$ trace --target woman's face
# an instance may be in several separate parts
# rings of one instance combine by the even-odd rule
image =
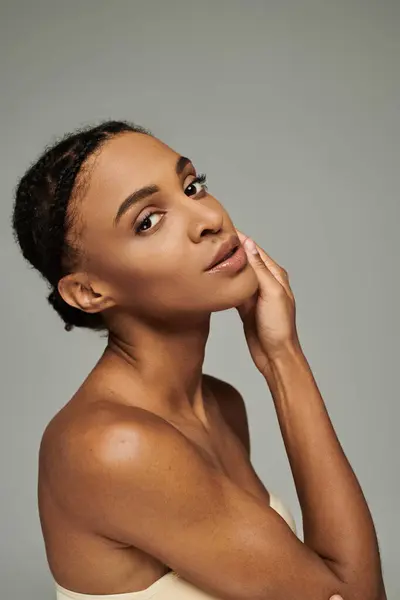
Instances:
[[[207,268],[223,242],[236,233],[234,225],[223,207],[196,178],[197,174],[193,165],[159,140],[147,135],[132,132],[120,135],[107,142],[96,157],[89,159],[89,182],[79,207],[79,219],[83,224],[80,235],[80,242],[89,261],[87,269],[94,283],[92,288],[112,298],[112,303],[127,312],[146,317],[167,318],[184,314],[207,313],[237,306],[257,290],[256,274],[248,263],[239,271],[207,272]],[[132,203],[125,200],[142,189]]]

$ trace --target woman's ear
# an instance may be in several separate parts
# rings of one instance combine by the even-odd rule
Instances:
[[[83,273],[73,273],[63,277],[58,284],[58,291],[66,303],[87,313],[97,313],[102,311],[115,305],[115,301],[112,298],[101,291],[101,285],[93,284],[89,281],[87,274]],[[93,289],[95,285],[97,289]]]

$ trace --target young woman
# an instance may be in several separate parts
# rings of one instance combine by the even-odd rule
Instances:
[[[108,341],[104,353],[74,396],[48,424],[41,442],[39,462],[39,509],[47,556],[59,599],[186,600],[218,598],[228,600],[327,600],[338,593],[346,600],[381,600],[385,598],[377,540],[371,515],[355,476],[341,448],[297,336],[294,299],[287,273],[260,248],[235,228],[225,209],[207,190],[204,175],[198,175],[193,164],[145,130],[124,122],[108,122],[70,135],[46,151],[21,179],[17,191],[12,225],[23,254],[51,285],[49,301],[67,325],[106,331]],[[244,399],[231,384],[201,372],[212,312],[237,307],[251,356],[272,395],[294,479],[303,516],[304,543],[296,536],[293,520],[280,501],[266,490],[251,465],[249,436]]]

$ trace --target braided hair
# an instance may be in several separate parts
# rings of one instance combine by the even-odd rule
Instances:
[[[72,201],[76,197],[84,184],[83,173],[85,163],[90,156],[99,150],[106,141],[119,134],[133,132],[152,135],[149,131],[141,127],[125,121],[106,121],[95,127],[87,127],[66,135],[53,145],[47,148],[39,158],[24,174],[17,185],[12,218],[13,233],[25,259],[37,270],[47,282],[51,290],[47,299],[65,323],[65,330],[69,331],[75,326],[98,330],[106,329],[101,313],[87,313],[66,303],[58,291],[58,283],[61,278],[72,272],[82,254],[75,235],[74,242],[67,241],[67,235],[77,223],[77,212]]]

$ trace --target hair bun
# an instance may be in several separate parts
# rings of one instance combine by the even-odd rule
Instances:
[[[48,296],[48,300],[53,307],[55,307],[56,299],[56,291],[53,287],[53,289]]]
[[[73,327],[68,318],[71,310],[78,310],[72,307],[66,303],[59,293],[58,288],[53,288],[49,294],[47,300],[65,322],[65,330],[70,331]]]
[[[101,313],[88,313],[67,303],[60,294],[57,287],[53,287],[48,295],[47,300],[65,323],[64,329],[67,331],[71,331],[75,327],[86,327],[98,331],[106,330]]]

